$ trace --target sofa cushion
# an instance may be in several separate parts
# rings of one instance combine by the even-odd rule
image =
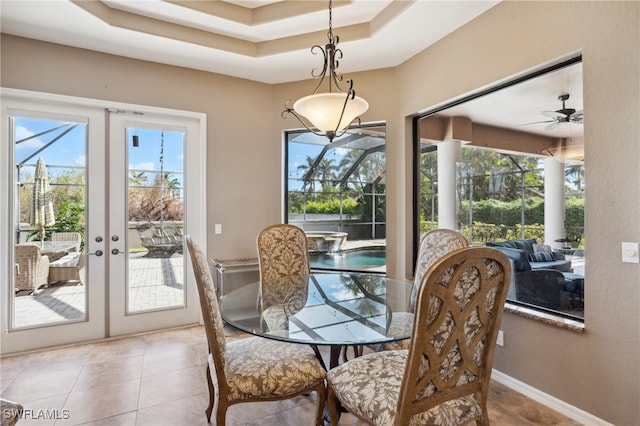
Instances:
[[[520,239],[518,240],[509,240],[501,242],[487,242],[486,245],[493,247],[504,247],[517,249],[524,250],[529,253],[532,253],[534,250],[533,245],[538,243],[535,239]]]
[[[491,247],[501,251],[511,259],[513,263],[514,272],[527,271],[531,270],[531,265],[530,265],[527,252],[524,250],[513,248],[496,245]],[[489,245],[489,243],[486,244]]]
[[[571,260],[554,260],[547,262],[530,262],[531,269],[535,270],[544,269],[554,269],[561,272],[571,272]]]

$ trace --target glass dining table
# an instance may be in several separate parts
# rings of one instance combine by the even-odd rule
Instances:
[[[345,273],[313,273],[306,276],[301,290],[294,293],[298,296],[279,304],[273,305],[262,311],[260,300],[260,281],[249,284],[220,297],[220,309],[223,320],[234,328],[258,336],[289,342],[312,345],[321,361],[317,346],[330,346],[330,369],[339,364],[340,355],[346,347],[361,348],[365,345],[377,345],[410,338],[412,321],[406,321],[409,315],[412,286],[412,281],[393,279],[377,274]],[[390,325],[404,322],[404,328]],[[393,321],[394,315],[404,321]]]

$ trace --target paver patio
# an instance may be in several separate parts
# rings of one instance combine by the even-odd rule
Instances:
[[[184,301],[184,255],[176,253],[167,258],[149,257],[144,257],[144,253],[131,253],[129,267],[129,312],[143,311],[182,305]],[[15,301],[15,323],[18,328],[70,321],[76,321],[85,319],[85,292],[90,289],[90,284],[65,283],[49,285],[49,288],[43,288],[29,295],[16,296]]]

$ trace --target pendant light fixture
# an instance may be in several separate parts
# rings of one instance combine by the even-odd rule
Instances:
[[[338,60],[342,58],[342,51],[336,48],[340,38],[332,33],[332,1],[329,0],[329,29],[327,34],[328,42],[323,49],[320,45],[314,45],[311,49],[312,54],[316,54],[318,50],[323,53],[324,63],[321,72],[317,73],[317,69],[311,70],[312,77],[320,80],[313,93],[298,100],[291,107],[291,99],[285,103],[285,110],[281,113],[284,119],[286,114],[291,114],[307,129],[317,135],[326,136],[331,142],[335,137],[343,135],[354,121],[360,122],[360,115],[367,111],[369,105],[363,98],[356,96],[352,79],[345,80],[348,87],[345,91],[340,85],[344,76],[337,71],[339,64]],[[329,92],[325,93],[318,93],[324,80],[327,76]],[[311,124],[311,126],[306,123],[303,118],[307,119]]]

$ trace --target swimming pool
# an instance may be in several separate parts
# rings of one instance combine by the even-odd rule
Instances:
[[[327,253],[311,253],[310,257],[311,269],[317,269],[355,270],[353,271],[365,270],[375,268],[379,268],[386,265],[386,251],[383,249],[362,249],[329,254]]]

